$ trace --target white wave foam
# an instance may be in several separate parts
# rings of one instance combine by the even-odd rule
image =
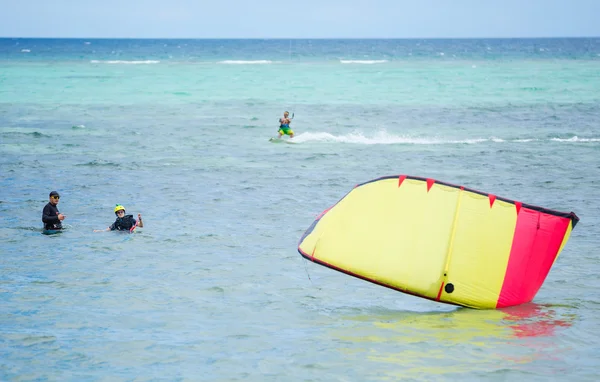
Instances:
[[[263,60],[223,60],[225,61],[220,61],[217,63],[222,64],[236,64],[240,65],[249,64],[266,64],[279,63],[279,61]]]
[[[522,143],[526,143],[534,141],[537,141],[537,139],[515,139],[514,142]]]
[[[313,133],[309,132],[300,134],[294,137],[293,141],[298,143],[311,141],[324,142],[334,142],[371,145],[382,144],[402,144],[425,145],[454,144],[474,144],[492,140],[493,139],[478,138],[470,139],[448,140],[426,137],[420,137],[398,136],[390,134],[382,130],[370,137],[366,136],[360,132],[355,132],[343,135],[336,135],[324,132],[317,132]]]
[[[345,64],[377,64],[384,63],[388,62],[388,60],[340,60],[340,63]]]
[[[569,138],[551,138],[552,141],[561,142],[600,142],[600,138],[579,138],[576,136]]]
[[[22,49],[21,52],[28,53],[32,51],[29,49]]]
[[[161,62],[157,60],[136,60],[132,61],[122,60],[105,60],[107,61],[99,60],[91,60],[90,63],[97,64],[157,64]]]
[[[492,136],[488,138],[460,138],[456,139],[436,137],[415,137],[391,134],[384,130],[375,133],[367,135],[360,131],[354,131],[347,134],[337,135],[325,132],[307,132],[296,135],[291,141],[296,143],[311,142],[326,142],[371,145],[405,144],[410,145],[446,145],[455,144],[470,145],[484,143],[497,143],[501,144],[506,142],[519,143],[537,142],[542,140],[534,138],[505,139]],[[563,142],[600,142],[600,138],[583,138],[573,137],[571,138],[551,138],[550,141]]]

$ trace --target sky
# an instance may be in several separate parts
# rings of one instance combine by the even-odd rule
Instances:
[[[346,0],[279,0],[10,0],[0,0],[0,37],[127,38],[481,38],[524,37],[600,37],[600,0]]]

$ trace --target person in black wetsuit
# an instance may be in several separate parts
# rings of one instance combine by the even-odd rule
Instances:
[[[132,215],[125,215],[125,208],[121,205],[117,204],[114,210],[115,214],[117,218],[113,224],[107,228],[103,230],[94,230],[94,232],[109,231],[117,230],[122,231],[132,231],[136,227],[142,228],[143,224],[141,214],[138,214],[138,220],[134,219]]]
[[[62,222],[66,217],[64,214],[60,213],[57,207],[60,199],[60,194],[56,191],[52,191],[49,195],[49,203],[44,207],[42,215],[42,221],[44,224],[44,230],[58,230],[62,229]]]

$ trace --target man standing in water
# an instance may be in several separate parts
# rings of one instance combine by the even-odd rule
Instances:
[[[61,197],[57,191],[52,191],[49,195],[49,203],[44,207],[42,215],[42,220],[44,224],[44,230],[59,230],[63,228],[61,222],[65,219],[65,215],[61,214],[58,210],[57,206]]]
[[[289,135],[291,139],[292,138],[294,137],[294,133],[289,126],[293,118],[289,118],[289,112],[285,111],[282,118],[279,119],[280,126],[278,132],[278,138],[281,138],[283,134]]]

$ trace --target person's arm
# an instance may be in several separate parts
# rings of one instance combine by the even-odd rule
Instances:
[[[136,223],[136,226],[142,228],[143,228],[143,223],[142,219],[141,214],[138,214],[138,219]]]
[[[43,208],[42,221],[45,223],[57,223],[60,221],[59,217],[55,212],[53,215],[53,212],[51,208],[47,205]]]
[[[94,230],[94,232],[113,231],[116,227],[114,222],[112,225],[103,230]]]

